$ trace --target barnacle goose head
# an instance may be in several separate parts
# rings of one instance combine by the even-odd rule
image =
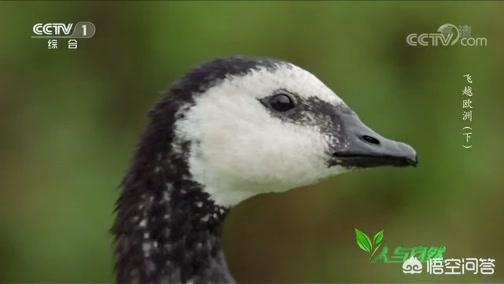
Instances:
[[[224,220],[229,208],[254,195],[269,192],[279,192],[307,184],[354,169],[386,165],[403,166],[416,165],[416,153],[410,146],[384,138],[363,124],[358,117],[339,97],[312,74],[290,63],[278,60],[241,57],[232,57],[216,60],[194,68],[171,86],[149,113],[150,121],[141,139],[131,166],[123,181],[121,194],[117,202],[117,215],[112,231],[115,236],[115,260],[116,280],[120,283],[229,283],[234,281],[227,267],[221,247],[220,237]]]
[[[416,153],[411,147],[403,143],[386,139],[362,123],[356,114],[330,89],[311,73],[293,64],[278,60],[236,57],[213,61],[196,69],[183,80],[192,87],[192,102],[182,106],[178,111],[174,129],[173,150],[183,152],[192,179],[203,186],[203,190],[218,204],[225,207],[230,207],[254,195],[270,192],[280,192],[296,187],[314,183],[321,179],[336,175],[354,169],[386,165],[403,166],[416,165]]]

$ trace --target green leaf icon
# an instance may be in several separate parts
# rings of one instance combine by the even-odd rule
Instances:
[[[373,240],[373,244],[374,248],[372,253],[371,256],[372,257],[376,252],[379,248],[383,242],[384,238],[384,230],[381,230],[374,235]]]
[[[368,252],[370,253],[372,248],[372,244],[370,238],[363,232],[356,228],[355,229],[355,236],[357,244],[360,248],[366,252]]]
[[[382,230],[378,232],[374,235],[373,242],[373,246],[376,247],[380,246],[382,244],[384,237],[384,230]]]

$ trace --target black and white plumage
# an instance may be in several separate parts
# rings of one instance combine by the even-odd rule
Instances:
[[[228,283],[234,281],[227,267],[221,247],[220,237],[224,220],[228,210],[243,200],[261,193],[285,191],[354,169],[385,165],[404,166],[416,164],[416,153],[410,146],[384,138],[365,126],[342,100],[312,74],[290,63],[278,60],[241,57],[232,57],[213,61],[195,68],[176,82],[172,86],[150,112],[150,122],[142,137],[130,169],[123,182],[122,192],[117,204],[117,218],[112,230],[115,235],[116,281],[122,283]]]

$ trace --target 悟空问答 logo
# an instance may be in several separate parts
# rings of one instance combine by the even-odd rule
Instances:
[[[495,275],[495,258],[468,257],[450,258],[445,257],[446,249],[445,245],[428,246],[422,245],[405,247],[401,246],[390,247],[384,244],[384,230],[380,230],[371,238],[360,229],[355,228],[355,239],[358,247],[369,255],[369,262],[375,264],[401,264],[401,270],[404,274],[413,275],[419,274],[440,275],[462,275],[466,274],[481,275]]]
[[[409,258],[403,263],[402,268],[403,273],[408,274],[418,274],[422,272],[422,264],[416,257],[412,256]]]

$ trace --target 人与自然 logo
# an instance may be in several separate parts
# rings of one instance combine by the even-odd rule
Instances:
[[[466,47],[474,47],[487,46],[487,37],[476,37],[472,36],[472,27],[467,25],[456,25],[447,23],[440,26],[435,33],[409,33],[406,38],[406,43],[411,46],[421,46],[425,47],[430,46],[443,46],[445,47],[459,45]]]
[[[468,274],[491,275],[495,274],[495,258],[485,258],[477,257],[445,258],[446,249],[446,245],[426,246],[421,245],[412,247],[396,246],[393,249],[384,244],[384,230],[377,231],[371,238],[360,229],[355,228],[355,239],[358,247],[369,255],[369,262],[375,264],[379,263],[386,264],[401,264],[401,271],[405,274],[412,275],[425,273],[431,275],[461,275]]]

